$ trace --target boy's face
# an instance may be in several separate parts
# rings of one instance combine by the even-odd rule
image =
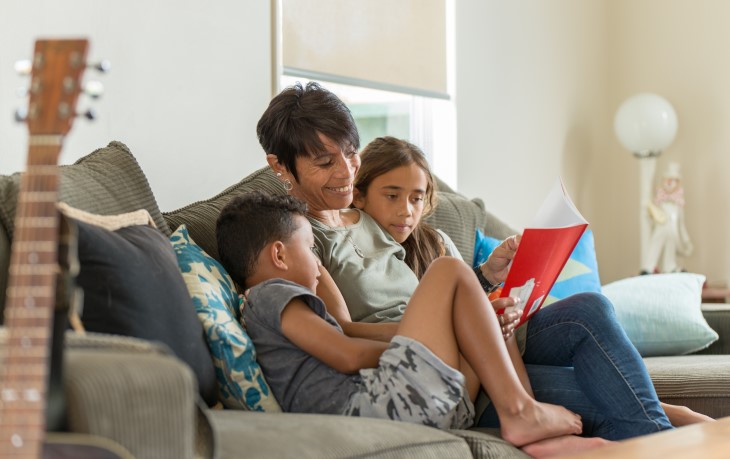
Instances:
[[[397,242],[402,243],[406,240],[420,221],[424,210],[424,201],[428,185],[427,175],[416,163],[399,167],[377,177],[371,182],[365,196],[355,191],[354,203],[356,207],[362,210],[374,218]]]
[[[296,230],[285,244],[287,251],[287,264],[289,268],[286,275],[286,279],[308,288],[315,293],[320,274],[319,267],[320,263],[318,258],[313,251],[314,247],[314,240],[311,225],[307,219],[299,214],[294,217],[297,226]]]

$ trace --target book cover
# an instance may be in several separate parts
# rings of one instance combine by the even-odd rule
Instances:
[[[521,303],[513,308],[523,308],[523,313],[517,327],[523,324],[539,310],[583,233],[589,224],[580,213],[565,190],[562,181],[559,176],[539,210],[531,226],[525,229],[501,292],[501,297],[511,296],[521,298]]]

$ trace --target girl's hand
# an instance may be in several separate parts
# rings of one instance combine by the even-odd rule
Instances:
[[[514,257],[520,242],[521,235],[514,235],[507,238],[497,247],[493,251],[485,262],[480,267],[486,279],[491,283],[495,285],[504,282],[507,276],[511,262]]]
[[[506,311],[497,315],[497,316],[503,336],[505,340],[509,339],[513,334],[516,327],[523,312],[522,309],[507,310],[506,308],[514,307],[520,303],[520,299],[513,297],[507,297],[503,298],[498,298],[492,301],[492,305],[495,310],[495,312],[504,309]]]

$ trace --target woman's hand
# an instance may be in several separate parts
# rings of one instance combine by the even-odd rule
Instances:
[[[504,310],[503,314],[497,313],[497,317],[500,325],[503,336],[505,340],[509,339],[513,334],[516,327],[523,312],[522,309],[506,309],[518,306],[519,308],[520,300],[521,299],[513,297],[506,297],[502,298],[497,298],[491,302],[496,314],[497,311]]]
[[[500,284],[506,279],[510,266],[511,262],[515,255],[522,235],[514,235],[507,238],[498,245],[484,263],[480,267],[485,278],[494,285]]]

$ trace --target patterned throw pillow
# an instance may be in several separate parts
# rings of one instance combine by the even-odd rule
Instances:
[[[219,262],[212,258],[191,239],[185,225],[181,225],[170,237],[177,258],[178,264],[197,312],[198,317],[204,326],[206,340],[213,358],[221,401],[226,408],[273,412],[281,410],[269,387],[257,362],[255,349],[251,340],[236,318],[239,300],[232,280]]]

